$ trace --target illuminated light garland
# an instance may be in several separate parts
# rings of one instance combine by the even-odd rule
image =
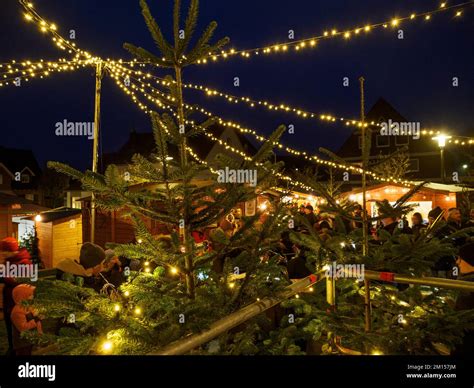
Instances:
[[[245,160],[250,161],[253,159],[247,155],[243,152],[234,148],[225,143],[220,139],[214,137],[213,135],[206,131],[202,132],[214,141],[218,143],[226,149],[237,154],[245,159]],[[138,99],[134,93],[127,89],[120,81],[118,77],[114,73],[114,77],[118,86],[129,95],[132,95],[132,100],[143,110],[147,113],[152,113],[143,103],[141,103]],[[273,170],[270,171],[281,179],[291,182],[295,185],[308,190],[312,190],[310,187],[288,176],[282,174]],[[192,157],[201,163],[206,165],[210,169],[213,174],[217,173],[217,171],[211,168],[206,162],[201,160],[197,155],[192,148],[188,146],[187,149],[190,153]],[[267,170],[265,166],[261,163],[256,163],[256,165],[261,167]],[[177,116],[176,112],[172,111],[171,107],[168,106],[174,116]],[[192,123],[193,126],[194,122],[190,121],[186,121],[186,123]],[[152,102],[156,99],[151,98]]]
[[[76,65],[61,65],[49,68],[45,70],[35,71],[31,69],[29,71],[22,71],[22,74],[10,75],[10,77],[4,74],[2,79],[0,76],[0,87],[4,86],[13,85],[17,86],[16,83],[19,80],[23,81],[28,82],[33,78],[37,78],[42,79],[51,75],[51,73],[58,72],[73,71],[78,69],[82,66]]]
[[[71,43],[63,38],[56,32],[57,28],[54,24],[49,24],[42,19],[36,12],[32,10],[32,5],[22,0],[19,1],[27,9],[27,19],[33,20],[39,23],[43,31],[50,31],[54,36],[53,41],[56,41],[61,48],[65,44],[69,45],[72,51],[76,51],[76,59],[83,55],[92,63],[94,63],[101,58],[94,58],[87,52],[77,49],[74,43]],[[343,165],[321,159],[316,156],[309,156],[304,152],[293,150],[289,147],[285,147],[281,144],[276,144],[279,148],[283,148],[288,152],[298,155],[302,155],[306,158],[320,164],[324,164],[328,166],[362,173],[363,169],[353,166]],[[122,85],[117,74],[114,75],[117,85],[128,94],[132,96],[132,100],[143,110],[147,113],[150,112],[146,106],[140,102],[133,91],[128,90],[128,88]],[[139,88],[132,84],[131,87],[137,89],[146,96],[149,100],[154,102],[163,108],[171,109],[171,106],[165,106],[162,102],[146,93],[143,87]],[[410,181],[404,180],[396,180],[392,177],[388,178],[379,177],[374,173],[366,171],[367,174],[375,179],[390,182],[395,182],[405,184],[410,184]],[[197,110],[207,115],[213,117],[216,116],[202,109]],[[263,141],[267,139],[255,133],[257,140]],[[365,30],[369,31],[373,26],[366,26]],[[359,122],[359,126],[369,125],[366,123]],[[337,31],[333,30],[331,35],[338,35]],[[188,108],[195,110],[195,108],[185,105]],[[130,64],[137,63],[136,61],[130,61]],[[331,115],[329,121],[334,121]],[[292,178],[284,177],[290,180]],[[163,96],[165,94],[160,92]],[[109,64],[113,62],[111,60]],[[223,120],[221,123],[225,123]]]
[[[318,164],[347,171],[351,171],[359,175],[365,171],[362,168],[350,165],[341,164],[319,158],[318,156],[313,155],[309,155],[304,151],[299,151],[285,146],[277,142],[273,144],[280,149],[283,149],[287,152],[294,155],[301,156],[308,160]],[[197,111],[213,118],[217,118],[219,123],[225,126],[229,126],[235,128],[244,133],[249,133],[255,136],[256,139],[260,141],[268,141],[265,137],[259,135],[256,131],[242,128],[240,125],[228,122],[211,113],[201,108],[196,108],[187,104],[183,105],[188,109]],[[397,179],[393,177],[388,178],[382,177],[370,171],[366,170],[366,174],[376,180],[388,182],[398,183],[404,185],[410,185],[414,183],[409,180]],[[144,87],[139,90],[151,101],[158,103],[160,101],[144,92]],[[226,145],[230,151],[237,153],[245,158],[246,154],[239,154],[242,151],[237,150],[230,146]],[[121,84],[120,81],[117,81],[120,87],[128,92],[128,89]],[[160,91],[156,91],[165,96],[167,96]],[[194,124],[191,120],[186,122]],[[292,178],[287,177],[289,181]],[[131,77],[129,78],[133,79],[135,78]],[[205,132],[203,133],[207,134],[209,133]]]
[[[362,32],[367,33],[378,28],[385,29],[390,26],[394,27],[398,27],[402,22],[423,19],[427,21],[431,20],[432,15],[472,5],[474,1],[468,1],[456,5],[440,7],[430,11],[419,13],[412,13],[408,16],[396,18],[377,23],[354,27],[349,29],[343,30],[332,29],[331,31],[324,31],[322,34],[303,39],[286,42],[282,43],[278,43],[267,46],[256,48],[237,50],[233,48],[227,51],[223,50],[220,54],[212,55],[197,63],[204,64],[214,62],[232,57],[239,56],[243,58],[248,58],[252,56],[258,56],[279,53],[287,53],[293,51],[297,53],[305,49],[310,49],[318,46],[319,41],[326,39],[341,37],[346,40],[350,39],[353,36],[360,36]],[[457,10],[454,14],[455,17],[459,17],[463,14],[461,10]]]
[[[243,102],[252,108],[257,106],[265,108],[270,111],[281,111],[296,114],[299,118],[308,119],[312,118],[327,122],[343,122],[348,126],[350,125],[359,127],[372,125],[375,126],[380,126],[381,124],[373,122],[363,123],[359,120],[350,119],[342,117],[336,117],[330,114],[321,114],[294,107],[284,104],[271,103],[267,101],[257,100],[247,97],[241,97],[228,94],[200,85],[188,84],[184,84],[183,87],[188,89],[192,89],[204,92],[206,96],[211,97],[216,96],[225,98],[228,102],[233,103]],[[165,80],[147,73],[143,76],[138,76],[138,80],[142,82],[147,78],[154,78],[156,82],[164,86],[170,86],[170,83]],[[138,72],[134,75],[142,74],[142,72]],[[148,82],[147,86],[152,87]],[[127,74],[130,75],[131,71]]]
[[[240,97],[227,94],[221,92],[201,85],[185,84],[183,87],[200,91],[205,92],[207,96],[217,96],[225,98],[231,103],[243,102],[246,103],[251,107],[259,106],[264,107],[271,111],[280,111],[296,113],[301,118],[313,118],[328,122],[344,121],[346,126],[355,126],[360,128],[363,126],[381,127],[382,123],[376,123],[373,121],[363,123],[359,120],[348,119],[343,117],[337,117],[327,114],[319,114],[288,106],[284,104],[273,104],[269,102],[256,100],[246,97]],[[145,72],[133,70],[120,65],[112,63],[112,67],[114,67],[115,71],[123,76],[127,75],[145,85],[151,89],[156,93],[168,99],[168,95],[158,89],[154,88],[147,80],[154,79],[157,85],[169,86],[176,81],[168,81],[164,79]],[[440,131],[430,130],[422,130],[420,135],[429,136],[440,133]],[[210,117],[215,117],[215,115],[202,109],[200,112]],[[246,132],[251,133],[255,136],[259,136],[255,131],[243,129]],[[195,110],[194,107],[187,106],[187,108]],[[459,144],[463,143],[460,140]]]

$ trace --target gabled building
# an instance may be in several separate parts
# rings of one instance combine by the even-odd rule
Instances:
[[[0,192],[17,195],[18,196],[34,202],[41,202],[41,196],[39,187],[41,175],[41,170],[32,151],[30,150],[17,149],[0,146]]]
[[[384,156],[392,154],[401,148],[405,148],[410,162],[405,177],[409,179],[441,182],[441,163],[440,150],[436,141],[431,138],[435,135],[420,135],[418,139],[414,130],[410,135],[401,135],[385,134],[381,131],[381,127],[371,126],[372,134],[369,164],[369,168],[380,160],[380,156]],[[406,118],[384,99],[380,98],[369,111],[366,116],[366,122],[384,123],[393,125],[397,125],[401,123],[410,124],[409,128],[415,129],[417,125],[419,130],[427,129],[422,124]],[[469,152],[472,158],[472,147],[459,147],[454,144],[447,144],[445,148],[445,165],[446,183],[454,183],[452,179],[452,173],[457,171],[461,177],[466,171],[465,165],[469,159]],[[357,164],[361,163],[362,142],[361,131],[358,127],[349,137],[340,148],[336,154],[348,163]],[[360,176],[354,176],[351,182],[360,181]]]

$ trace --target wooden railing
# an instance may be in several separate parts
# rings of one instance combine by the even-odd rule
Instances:
[[[161,355],[182,355],[205,344],[233,328],[245,322],[268,309],[277,305],[287,299],[311,286],[313,284],[326,279],[326,297],[329,304],[333,306],[336,302],[336,296],[335,279],[327,276],[324,271],[318,273],[297,281],[291,285],[281,294],[273,298],[266,298],[245,307],[217,321],[207,330],[201,333],[192,335],[174,342],[160,350],[150,354]],[[420,278],[392,273],[371,271],[366,270],[364,279],[365,287],[366,315],[366,330],[370,332],[370,281],[375,281],[422,285],[443,288],[474,292],[474,282],[431,277],[426,277]],[[354,355],[363,353],[344,348],[342,345],[336,343],[336,345],[342,353]]]

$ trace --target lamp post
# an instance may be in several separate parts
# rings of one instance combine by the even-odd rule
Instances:
[[[443,183],[445,183],[445,164],[444,149],[446,144],[446,140],[450,139],[452,137],[441,134],[439,134],[439,135],[431,139],[436,140],[437,140],[439,148],[440,148],[440,161],[441,181]]]

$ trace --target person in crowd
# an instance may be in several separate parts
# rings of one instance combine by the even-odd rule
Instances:
[[[319,235],[322,240],[325,241],[331,237],[332,235],[331,233],[332,229],[328,221],[327,220],[323,220],[318,223],[319,225]]]
[[[298,210],[299,214],[304,215],[305,213],[306,206],[303,204],[301,204]]]
[[[15,304],[11,312],[11,319],[13,326],[13,342],[15,355],[20,356],[31,355],[33,345],[25,339],[21,337],[22,333],[29,330],[36,330],[41,334],[43,333],[42,329],[41,318],[33,308],[24,306],[21,302],[28,300],[32,300],[36,287],[26,284],[20,284],[13,289],[13,297]]]
[[[13,332],[13,328],[11,320],[11,313],[15,305],[15,302],[13,296],[13,289],[19,284],[16,278],[5,278],[0,279],[4,284],[2,293],[3,297],[3,307],[4,319],[7,333],[8,345],[7,355],[14,355]],[[30,256],[28,252],[25,248],[20,248],[16,239],[12,237],[8,237],[0,241],[0,264],[32,264]]]
[[[315,224],[317,220],[315,215],[314,213],[314,209],[312,205],[308,204],[305,208],[305,213],[304,215],[311,227]]]
[[[462,218],[460,210],[457,208],[450,208],[448,211],[447,223],[453,231],[457,231],[461,229],[462,227]]]
[[[471,208],[469,214],[469,219],[466,221],[465,226],[466,227],[474,227],[474,208]]]
[[[434,208],[428,213],[428,225],[431,226],[440,215],[441,214],[443,213],[443,210],[438,206]]]
[[[393,235],[397,228],[400,229],[400,232],[406,234],[410,234],[412,233],[411,229],[406,226],[403,222],[401,223],[394,218],[392,217],[386,217],[381,220],[382,222],[382,229]]]
[[[461,246],[456,262],[459,270],[458,273],[458,280],[474,282],[474,242]],[[453,354],[457,356],[464,356],[471,355],[474,348],[474,331],[471,330],[466,332],[462,344],[458,345],[454,351]],[[467,310],[474,309],[474,292],[462,292],[456,300],[455,309],[458,310]]]
[[[422,215],[418,212],[417,212],[413,214],[411,218],[412,224],[411,228],[415,236],[419,236],[421,231],[427,227],[423,224],[423,222]]]
[[[350,222],[350,226],[351,230],[359,229],[362,228],[363,223],[362,222],[362,207],[360,204],[356,204],[352,213],[352,215],[355,219],[356,218],[360,219],[360,221],[352,220]]]
[[[288,270],[288,275],[289,279],[300,279],[308,276],[312,273],[307,267],[307,256],[306,258],[308,252],[306,248],[302,247],[295,247],[296,256],[289,261],[287,266]]]
[[[226,238],[230,238],[233,234],[233,224],[224,217],[219,223],[218,227],[211,231],[209,234],[211,245],[213,251],[218,251],[225,247],[224,246],[223,242]],[[222,273],[224,268],[225,257],[217,257],[213,262],[212,266],[213,270],[217,273]]]
[[[72,281],[79,285],[83,285],[86,287],[92,288],[97,291],[100,291],[104,284],[104,280],[100,277],[99,273],[107,269],[103,264],[106,258],[105,251],[98,245],[86,241],[81,247],[79,261],[73,259],[67,258],[59,262],[57,266],[57,278],[59,279]]]

